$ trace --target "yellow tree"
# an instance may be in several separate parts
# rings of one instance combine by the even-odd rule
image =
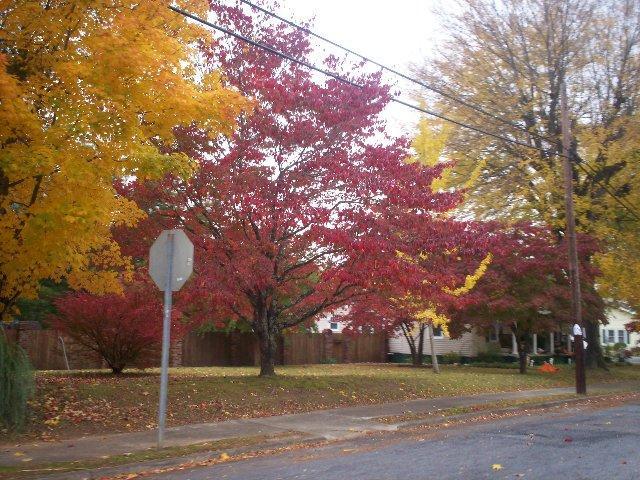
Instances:
[[[199,71],[195,48],[205,32],[189,24],[155,0],[48,0],[44,1],[0,0],[0,318],[5,319],[14,311],[16,300],[35,295],[40,279],[67,280],[71,286],[99,293],[119,290],[119,280],[131,269],[128,259],[122,257],[109,232],[114,225],[132,225],[143,215],[135,204],[118,195],[113,186],[114,179],[132,177],[156,177],[169,171],[187,176],[195,167],[185,155],[168,153],[174,141],[173,132],[176,126],[197,124],[214,142],[219,135],[231,133],[236,117],[246,106],[241,96],[224,86],[221,75],[214,71]],[[184,1],[192,11],[206,12],[207,1]]]
[[[599,220],[593,228],[599,238],[603,239],[603,251],[595,256],[595,260],[602,272],[598,288],[607,297],[625,301],[638,312],[640,312],[640,218],[628,214],[620,204],[608,196],[603,198],[606,202],[601,203],[598,213]],[[623,194],[623,201],[634,208],[640,216],[640,162],[640,116],[636,114],[632,117],[624,120],[624,134],[614,136],[613,140],[606,142],[604,138],[616,132],[606,128],[594,129],[583,133],[580,140],[587,158],[595,158],[599,155],[605,155],[611,165],[625,165],[616,175],[615,183],[609,187]],[[581,220],[587,222],[588,218]]]
[[[565,230],[561,165],[558,158],[560,134],[560,90],[563,83],[567,83],[573,132],[572,153],[589,175],[575,164],[574,177],[579,227],[582,231],[599,237],[610,253],[619,259],[633,255],[624,237],[630,234],[630,218],[607,194],[602,184],[621,197],[631,198],[632,192],[640,187],[635,175],[638,143],[630,133],[640,100],[640,4],[633,0],[460,0],[456,13],[448,17],[446,27],[449,34],[439,56],[428,62],[416,72],[425,80],[489,113],[485,115],[458,102],[425,94],[424,100],[432,108],[460,121],[517,141],[518,145],[462,128],[452,127],[445,146],[445,156],[458,161],[449,177],[453,186],[465,184],[473,175],[479,178],[469,189],[467,207],[481,217],[543,222],[554,227],[560,238]],[[599,357],[598,326],[592,322],[587,325],[588,342],[595,347],[588,350],[589,361],[592,366]],[[622,279],[609,277],[603,282],[613,286]],[[621,273],[613,268],[605,268],[605,276]],[[630,153],[625,157],[614,153],[617,148]],[[634,283],[638,277],[627,277]]]

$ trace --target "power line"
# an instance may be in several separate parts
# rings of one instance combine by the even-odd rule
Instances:
[[[440,88],[435,87],[417,79],[331,40],[326,37],[316,33],[308,28],[273,12],[248,0],[238,0],[252,8],[280,21],[324,42],[342,50],[397,76],[436,93],[442,96],[511,127],[551,144],[556,149],[556,153],[561,157],[564,155],[560,152],[560,141],[530,130],[500,116],[494,114],[479,106],[446,92]],[[578,162],[574,162],[583,172],[602,188],[627,210],[634,210],[633,206],[629,202],[625,205],[623,200],[609,190],[608,186],[598,181],[595,177],[598,173],[590,166],[586,164],[591,173],[582,165]],[[490,135],[503,140],[515,142],[519,145],[537,149],[533,146],[487,132],[437,114],[418,109],[423,112],[477,132]],[[396,99],[393,101],[414,109],[419,108],[414,105]],[[640,216],[633,212],[634,216],[640,220]]]
[[[442,96],[484,115],[493,118],[498,121],[519,129],[528,134],[537,135],[525,128],[499,116],[494,114],[479,106],[466,101],[446,92],[442,89],[428,84],[375,60],[368,57],[312,31],[312,30],[277,14],[248,0],[239,0],[240,2],[250,6],[254,9],[279,20],[284,23],[320,40],[340,49],[399,77],[436,93]]]
[[[252,8],[280,21],[322,41],[360,58],[366,62],[376,65],[381,69],[429,90],[473,110],[535,137],[548,143],[556,148],[556,152],[561,157],[559,141],[528,129],[500,116],[494,114],[481,107],[446,92],[441,89],[428,84],[368,57],[312,31],[308,28],[275,13],[248,0],[238,0]],[[633,209],[631,204],[623,205],[623,200],[609,190],[607,186],[601,183],[595,178],[597,172],[587,165],[591,173],[583,166],[579,162],[575,162],[583,172],[612,196],[627,209]],[[469,126],[438,115],[432,115],[445,120],[469,129]],[[413,109],[416,106],[400,101],[395,101]],[[480,133],[491,133],[474,129]],[[538,148],[526,144],[528,148]],[[640,220],[640,216],[633,214]],[[502,136],[497,137],[504,140]]]
[[[226,28],[203,19],[191,13],[174,6],[167,7],[177,13],[209,27],[224,33],[246,43],[266,51],[291,62],[302,66],[311,70],[316,71],[341,82],[357,88],[363,88],[363,86],[338,74],[324,69],[280,51],[268,45],[250,38]],[[530,149],[539,150],[535,146],[467,124],[407,102],[394,96],[389,96],[390,101],[459,126],[463,128],[513,144]],[[605,186],[597,180],[592,179],[608,193],[624,208],[628,211],[640,221],[640,214],[636,213],[630,206],[628,206]],[[580,163],[575,163],[584,171],[586,171]]]
[[[249,44],[267,51],[291,62],[300,65],[328,76],[339,81],[358,88],[363,88],[363,86],[338,74],[319,67],[280,51],[268,45],[250,38],[221,26],[203,19],[191,13],[174,6],[169,6],[170,9],[197,22],[224,33]],[[476,132],[485,135],[527,148],[535,148],[530,145],[520,141],[487,131],[477,127],[467,124],[407,102],[394,96],[390,96],[388,100],[420,112],[446,121]]]

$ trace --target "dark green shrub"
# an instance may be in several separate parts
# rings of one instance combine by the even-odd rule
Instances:
[[[0,422],[6,428],[13,430],[18,430],[23,426],[27,416],[27,402],[33,393],[34,389],[34,373],[26,353],[17,345],[9,342],[4,334],[0,330]]]
[[[458,364],[460,363],[462,358],[460,354],[455,352],[449,352],[442,355],[442,363],[445,364]]]
[[[483,363],[500,363],[504,361],[504,355],[501,351],[499,345],[493,343],[487,344],[486,351],[477,353],[476,361]]]

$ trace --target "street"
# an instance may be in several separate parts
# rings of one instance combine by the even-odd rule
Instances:
[[[211,479],[250,480],[303,479],[328,480],[429,479],[559,479],[640,479],[640,403],[634,403],[606,409],[577,411],[570,409],[561,414],[524,416],[505,419],[486,424],[461,426],[433,433],[416,431],[399,434],[385,434],[343,442],[314,450],[303,449],[276,455],[163,474],[150,478],[169,480],[200,480]]]

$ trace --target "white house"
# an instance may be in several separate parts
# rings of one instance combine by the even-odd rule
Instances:
[[[333,311],[323,313],[316,321],[316,327],[319,333],[329,329],[334,333],[338,333],[342,332],[343,327],[343,323],[337,320],[335,317],[344,312],[338,309]]]
[[[613,346],[617,343],[624,343],[628,348],[632,347],[639,346],[640,342],[640,333],[630,333],[625,330],[625,325],[635,319],[635,312],[624,305],[618,303],[612,305],[606,309],[607,324],[600,327],[601,344],[605,346],[609,345]]]
[[[436,355],[442,355],[448,353],[456,353],[465,357],[474,357],[479,353],[485,351],[487,343],[485,337],[473,332],[464,333],[459,339],[452,339],[445,335],[440,328],[434,328],[434,347]],[[410,348],[407,341],[401,332],[397,336],[389,338],[389,353],[410,354]],[[427,331],[425,337],[423,347],[423,353],[426,355],[431,355],[431,350]]]
[[[437,356],[452,352],[467,357],[473,357],[486,350],[490,343],[498,345],[504,354],[517,354],[517,349],[515,337],[508,329],[496,326],[496,330],[487,337],[475,331],[466,333],[456,340],[447,336],[439,329],[434,329],[434,344]],[[619,304],[612,305],[606,309],[608,324],[601,326],[600,332],[602,346],[624,343],[627,347],[640,346],[640,333],[628,333],[624,325],[633,320],[635,314],[632,310]],[[571,346],[568,335],[558,332],[533,335],[531,348],[532,352],[551,354],[557,353],[562,350],[571,351]],[[339,334],[343,328],[343,324],[335,318],[336,311],[323,314],[316,322],[317,330],[321,332],[327,329]],[[401,332],[389,338],[389,353],[410,354],[410,347]],[[425,355],[431,355],[430,343],[426,331],[423,349]]]

